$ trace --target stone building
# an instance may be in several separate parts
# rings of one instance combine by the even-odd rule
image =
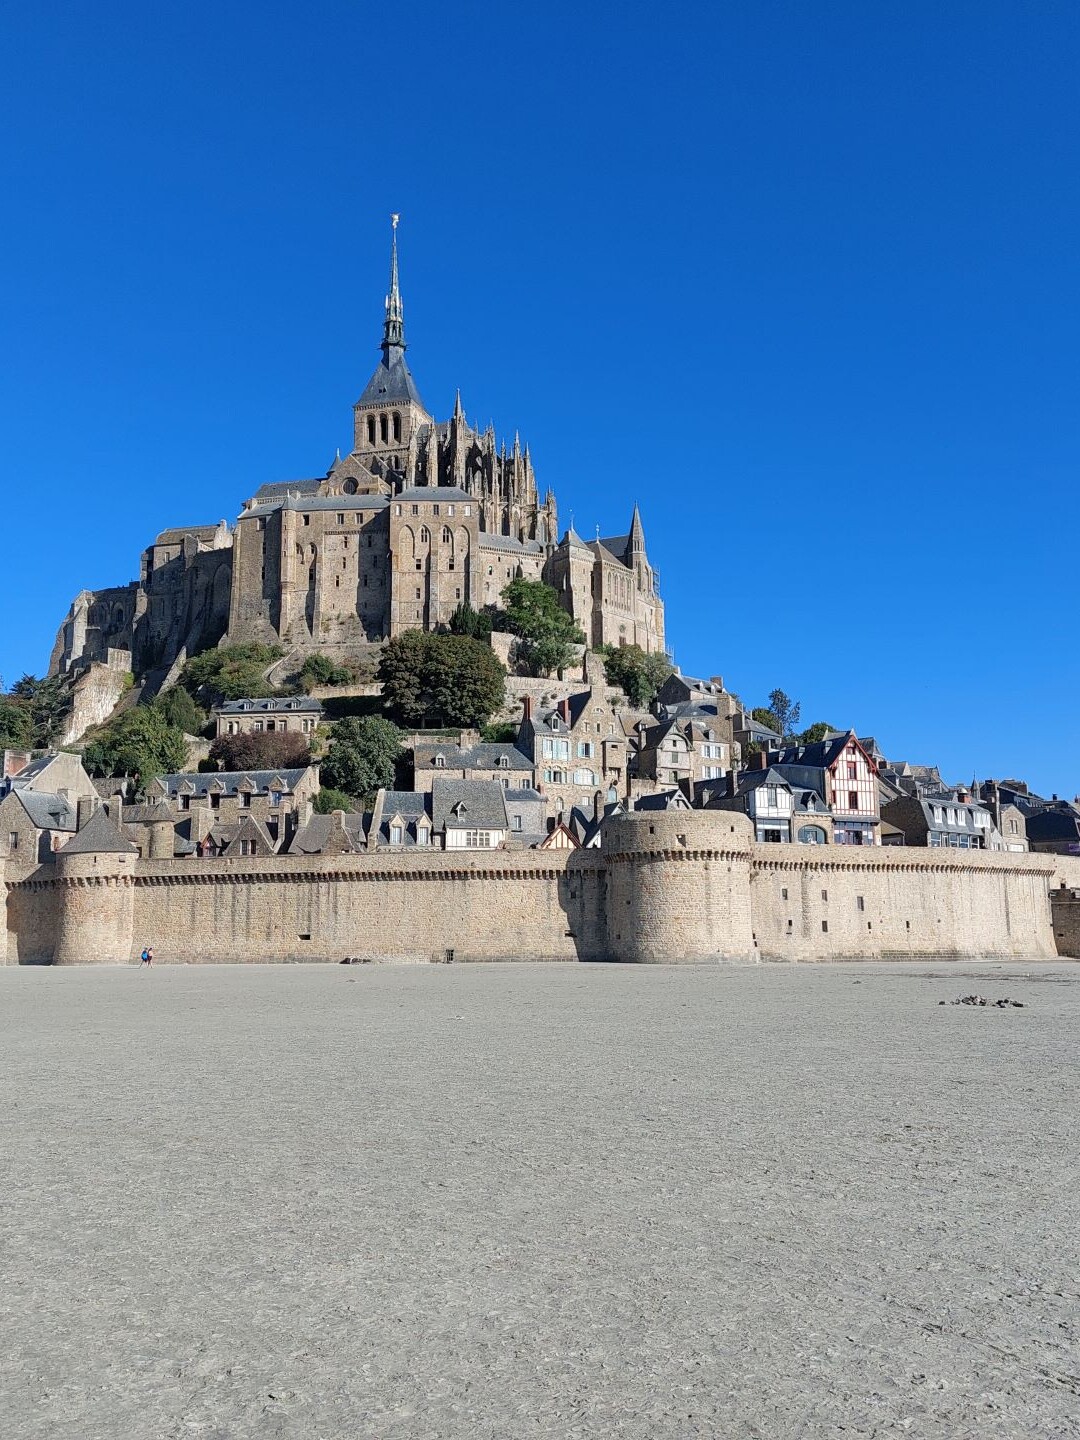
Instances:
[[[552,583],[592,643],[635,643],[650,651],[664,649],[664,610],[636,506],[627,534],[585,544],[570,530],[559,544],[556,500],[550,488],[541,494],[528,446],[498,441],[494,429],[470,425],[458,395],[449,419],[439,422],[427,408],[405,358],[406,346],[395,225],[379,362],[353,407],[353,448],[317,477],[265,484],[244,504],[236,523],[165,529],[144,553],[139,579],[117,588],[79,594],[59,631],[49,673],[71,673],[115,655],[139,677],[153,671],[162,677],[184,656],[219,641],[260,642],[347,655],[409,629],[438,629],[465,600],[477,609],[498,602],[507,583],[518,576]]]
[[[217,736],[245,734],[290,733],[311,739],[324,715],[324,708],[319,700],[305,695],[254,699],[241,699],[224,702],[210,711]]]

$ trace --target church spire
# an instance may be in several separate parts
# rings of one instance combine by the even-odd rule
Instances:
[[[385,316],[382,346],[387,365],[391,365],[393,358],[399,358],[406,348],[404,336],[403,307],[399,286],[398,259],[396,233],[400,217],[397,213],[391,215],[392,227],[392,240],[389,290],[385,300]]]
[[[627,545],[627,555],[645,554],[645,543],[642,524],[638,506],[635,502]]]

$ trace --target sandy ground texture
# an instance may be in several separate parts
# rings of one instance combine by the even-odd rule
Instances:
[[[1080,967],[910,964],[790,968],[468,967],[282,967],[0,971],[0,1237],[0,1430],[8,1440],[118,1440],[261,1437],[501,1440],[534,1437],[1037,1437],[1080,1436],[1079,1075]],[[1025,1009],[995,1010],[937,1004],[972,990],[1022,999]]]

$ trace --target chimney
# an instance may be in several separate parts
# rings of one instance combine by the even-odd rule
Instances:
[[[110,819],[118,826],[122,823],[123,799],[119,796],[114,796],[104,802],[104,807]]]
[[[523,709],[523,721],[532,721],[533,701],[532,697],[527,695],[523,699],[522,703]]]
[[[769,765],[769,755],[767,750],[761,750],[752,757],[751,764],[751,768],[758,770],[766,770]]]
[[[602,817],[603,811],[603,800],[601,792],[597,791],[594,795],[593,810],[593,820],[599,822]]]
[[[734,799],[737,793],[738,779],[737,770],[733,767],[728,774],[728,784],[727,791],[728,797]]]
[[[80,832],[92,816],[96,807],[95,797],[87,796],[82,796],[78,798],[76,810],[77,816],[76,828]]]
[[[561,699],[558,703],[558,712],[565,723],[569,726],[570,722],[570,708],[568,699]]]

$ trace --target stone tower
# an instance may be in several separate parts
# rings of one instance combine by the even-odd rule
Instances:
[[[126,964],[131,960],[133,945],[134,907],[134,872],[138,854],[136,847],[125,840],[104,808],[98,808],[79,832],[56,854],[56,882],[59,887],[58,918],[53,964]]]

